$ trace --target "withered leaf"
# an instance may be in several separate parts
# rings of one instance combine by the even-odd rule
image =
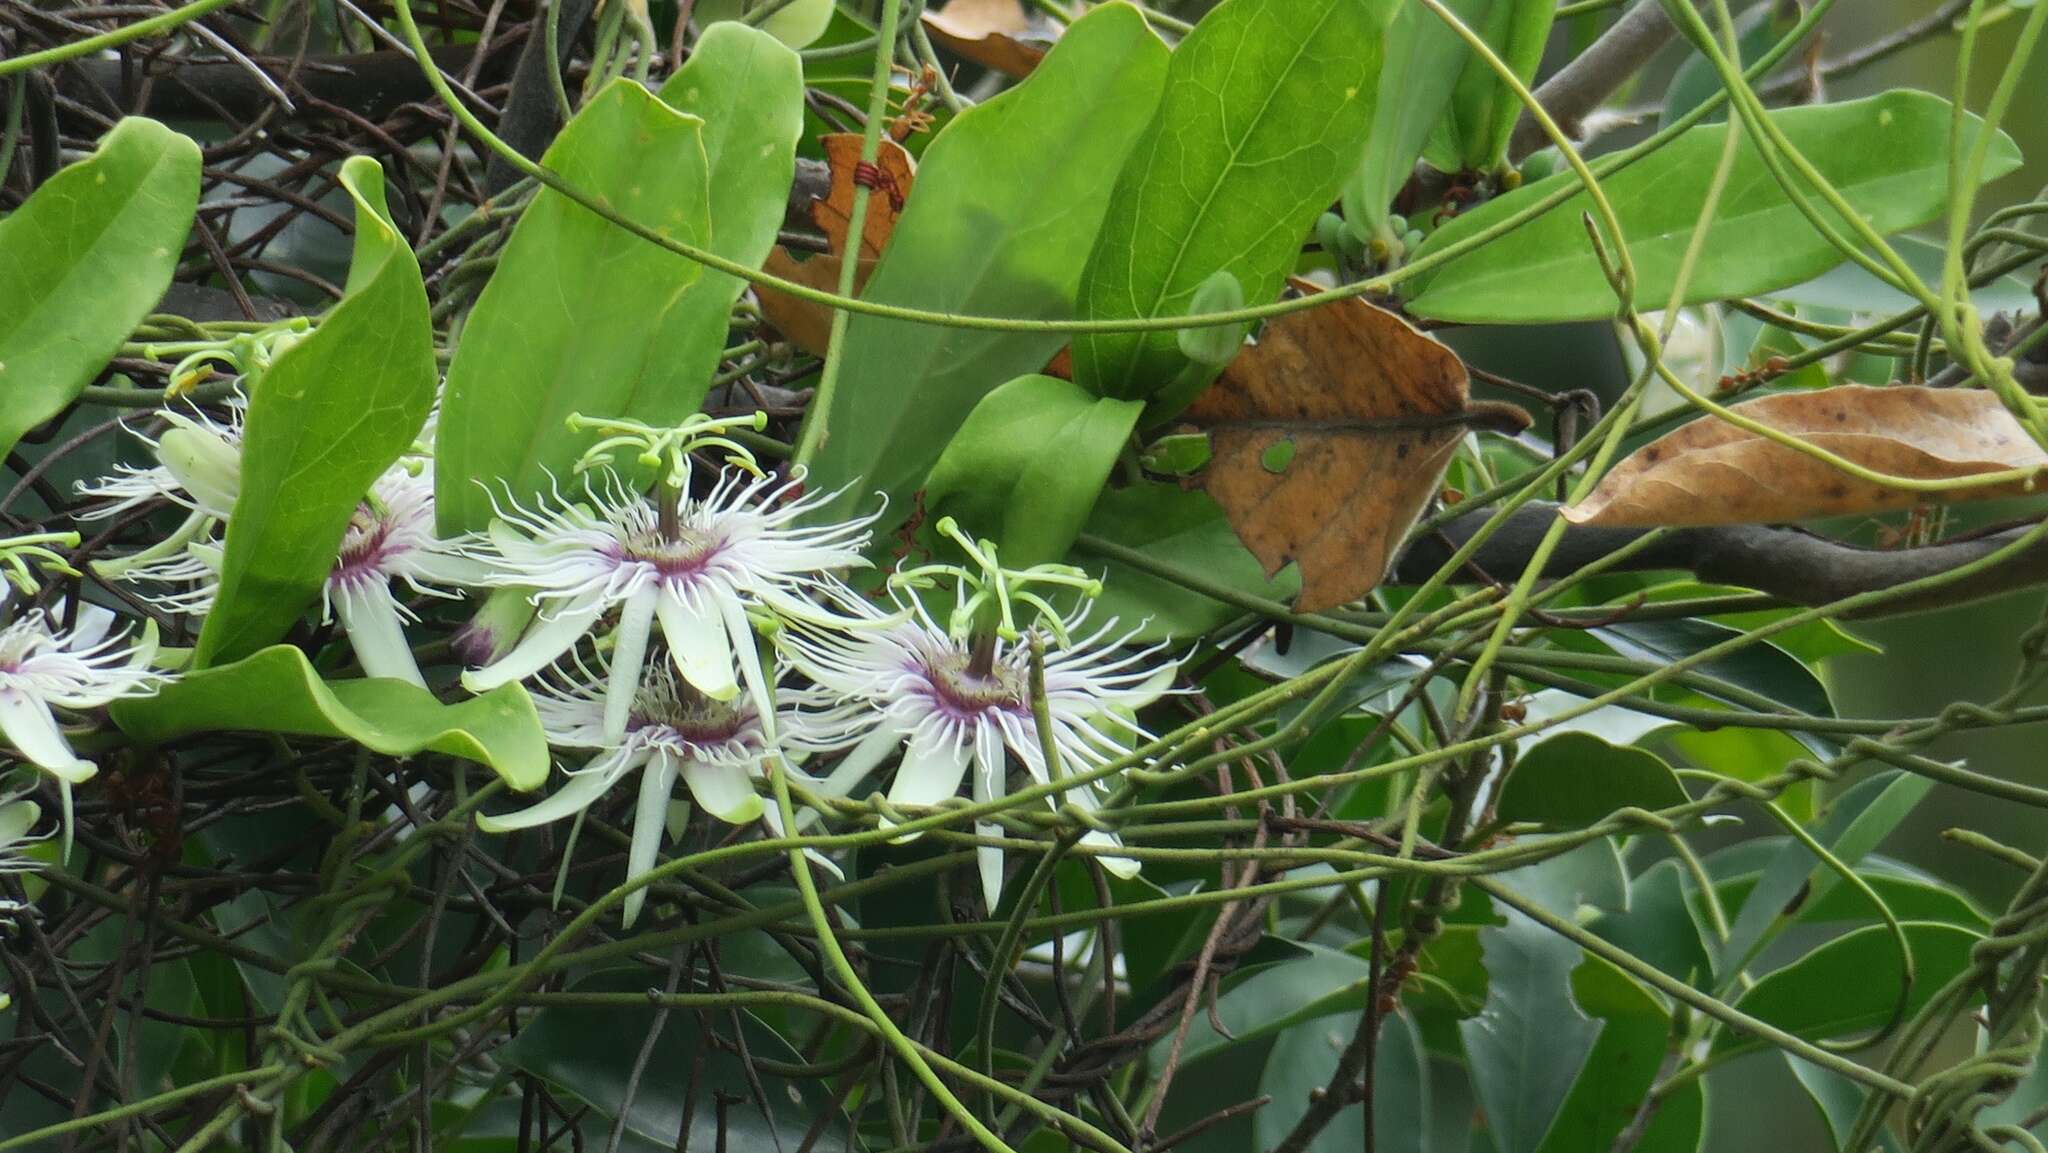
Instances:
[[[1044,56],[1047,47],[1042,38],[1033,36],[1033,23],[1018,0],[950,0],[942,10],[924,12],[921,19],[930,38],[959,56],[1019,79],[1028,74]]]
[[[1432,497],[1463,433],[1475,426],[1518,430],[1528,425],[1528,416],[1515,406],[1469,401],[1467,372],[1455,353],[1392,314],[1354,298],[1275,318],[1183,415],[1209,433],[1212,459],[1197,481],[1224,510],[1235,532],[1271,575],[1291,560],[1299,566],[1302,584],[1296,610],[1317,611],[1360,598],[1382,580],[1396,547]],[[1296,281],[1296,288],[1311,293],[1315,286]]]
[[[814,356],[824,356],[828,347],[834,310],[761,285],[756,290],[756,296],[764,319],[798,348]],[[776,276],[827,292],[837,292],[842,263],[838,255],[817,254],[800,262],[779,244],[771,250],[762,270]],[[863,288],[876,262],[869,258],[855,271],[855,294]]]
[[[874,166],[878,176],[871,191],[862,233],[861,256],[869,261],[880,256],[905,205],[915,175],[915,162],[902,146],[886,136],[878,141],[879,148]],[[813,199],[809,211],[813,221],[826,236],[833,255],[846,251],[862,144],[860,134],[836,133],[819,137],[831,178],[826,197]]]
[[[1572,522],[1608,526],[1672,526],[1781,522],[1882,511],[1926,503],[2007,497],[2034,491],[2030,480],[1928,492],[1883,486],[1851,475],[1807,454],[1707,414],[1637,450],[1610,471],[1587,498],[1562,513]],[[1992,394],[1978,390],[1850,385],[1766,396],[1731,406],[1733,410],[1876,472],[1920,480],[1948,480],[2024,468],[2048,469],[2048,457]]]

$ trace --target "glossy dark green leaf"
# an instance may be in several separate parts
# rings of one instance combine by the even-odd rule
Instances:
[[[398,679],[322,680],[298,648],[279,644],[228,665],[187,673],[152,696],[118,701],[110,709],[114,722],[137,741],[153,744],[191,734],[218,731],[266,732],[347,739],[389,756],[408,756],[428,749],[488,765],[515,789],[532,790],[544,783],[550,763],[545,737],[526,691],[516,683],[447,705],[428,691]]]
[[[1086,256],[1110,201],[1108,172],[1116,171],[1149,120],[1164,80],[1168,52],[1134,7],[1110,2],[1073,23],[1025,81],[956,118],[925,150],[913,192],[862,295],[869,301],[943,311],[1025,318],[1071,318]],[[839,388],[822,414],[829,430],[812,463],[812,487],[841,494],[816,515],[841,519],[886,494],[890,525],[909,516],[911,493],[983,395],[1004,382],[1042,369],[1066,340],[1060,333],[968,331],[855,315],[846,326]]]
[[[1359,1007],[1369,984],[1370,962],[1363,956],[1319,946],[1308,946],[1308,956],[1256,968],[1223,982],[1215,1013],[1230,1034],[1219,1034],[1205,1014],[1198,1014],[1189,1030],[1182,1056],[1190,1062],[1242,1043],[1270,1035],[1300,1023],[1320,1020]],[[1155,1044],[1154,1055],[1162,1058],[1171,1039]]]
[[[705,1036],[706,1017],[687,1011],[670,1012],[629,1107],[625,1088],[645,1038],[654,1024],[654,1013],[643,1004],[629,1007],[566,1006],[542,1009],[523,1025],[517,1038],[499,1051],[499,1061],[540,1078],[583,1101],[609,1119],[625,1109],[627,1131],[660,1147],[675,1147],[686,1110],[690,1110],[689,1148],[716,1149],[721,1139],[734,1150],[793,1149],[819,1114],[835,1110],[824,1081],[760,1075],[766,1101],[756,1099],[740,1059]],[[603,971],[575,982],[568,991],[643,994],[661,983],[659,973],[636,969]],[[787,1041],[741,1011],[741,1025],[750,1054],[789,1064],[800,1060]],[[715,1093],[737,1100],[724,1111],[711,1106]],[[730,1038],[731,1019],[716,1014],[710,1018]],[[701,1059],[702,1073],[693,1079],[689,1070]]]
[[[1098,501],[1083,532],[1143,553],[1148,559],[1198,574],[1210,581],[1277,601],[1290,601],[1300,585],[1291,567],[1269,580],[1258,560],[1237,539],[1220,508],[1203,492],[1183,490],[1176,485],[1147,483],[1106,491]],[[1134,642],[1201,635],[1241,615],[1240,611],[1212,598],[1121,563],[1086,553],[1084,548],[1074,559],[1102,576],[1106,590],[1097,602],[1097,613],[1142,628]]]
[[[304,338],[281,354],[253,385],[244,426],[240,489],[226,532],[219,593],[202,629],[194,659],[199,668],[238,660],[281,638],[318,595],[349,522],[369,486],[414,442],[434,401],[437,376],[427,298],[411,248],[392,224],[385,204],[383,171],[373,159],[352,156],[342,167],[340,181],[355,205],[355,248],[344,299]]]
[[[1354,1012],[1295,1025],[1277,1036],[1260,1077],[1259,1092],[1273,1099],[1253,1116],[1257,1149],[1276,1148],[1308,1110],[1311,1091],[1320,1091],[1331,1082],[1343,1051],[1361,1025],[1363,1013]],[[1407,1014],[1396,1014],[1381,1021],[1374,1062],[1374,1147],[1382,1153],[1426,1153],[1431,1113],[1428,1057],[1418,1028]],[[1309,1153],[1353,1153],[1365,1147],[1363,1104],[1343,1108],[1304,1149]]]
[[[1616,746],[1588,733],[1565,733],[1545,739],[1519,756],[1501,791],[1497,812],[1502,819],[1535,822],[1562,828],[1575,828],[1593,824],[1622,808],[1633,807],[1652,811],[1686,802],[1687,795],[1671,767],[1654,754],[1631,746]]]
[[[1600,1034],[1543,1142],[1542,1153],[1567,1153],[1609,1149],[1647,1095],[1670,1044],[1671,1014],[1659,999],[1623,972],[1598,957],[1588,955],[1571,976],[1571,999],[1591,1018],[1602,1022]]]
[[[1923,91],[1895,91],[1858,101],[1780,109],[1769,113],[1788,138],[1879,233],[1893,232],[1932,220],[1946,206],[1950,105]],[[1588,243],[1582,219],[1591,206],[1582,191],[1542,217],[1443,267],[1413,290],[1409,311],[1433,319],[1483,323],[1537,323],[1612,316],[1617,302]],[[1768,293],[1817,276],[1841,261],[1841,255],[1783,193],[1746,137],[1740,146],[1701,259],[1687,285],[1686,303]],[[1716,166],[1727,125],[1702,125],[1601,183],[1620,221],[1637,274],[1637,299],[1666,302]],[[1521,188],[1458,217],[1431,235],[1418,254],[1436,251],[1500,222],[1577,177],[1566,172]],[[2019,165],[2019,149],[2002,133],[1992,145],[1984,177],[1993,180]],[[1971,116],[1966,122],[1973,134],[1982,122]]]
[[[1989,920],[1956,888],[1908,877],[1869,871],[1867,858],[1864,867],[1858,870],[1864,881],[1899,919],[1943,922],[1981,930],[1988,928]],[[1868,898],[1851,886],[1837,883],[1824,892],[1801,903],[1794,920],[1806,924],[1850,922],[1869,923],[1880,917]],[[1722,882],[1716,886],[1725,908],[1742,908],[1759,878],[1755,875]]]
[[[191,225],[199,193],[200,152],[196,143],[152,120],[127,117],[113,126],[92,155],[59,171],[0,222],[0,457],[12,451],[21,436],[64,410],[95,377],[162,296],[171,279]]]
[[[437,451],[437,504],[443,531],[481,528],[490,518],[492,493],[526,499],[568,473],[596,436],[565,427],[572,412],[672,425],[696,410],[709,386],[742,282],[642,241],[559,195],[544,189],[522,215],[466,325],[449,373]],[[577,186],[600,197],[620,215],[677,240],[703,245],[733,260],[756,266],[766,257],[783,215],[801,120],[801,72],[795,54],[764,33],[730,22],[713,24],[688,62],[656,97],[629,80],[614,81],[582,108],[549,148],[543,163]]]
[[[1508,926],[1480,930],[1488,983],[1487,999],[1478,1016],[1459,1023],[1458,1029],[1477,1097],[1484,1112],[1493,1147],[1501,1153],[1533,1153],[1541,1147],[1606,1024],[1589,1019],[1572,997],[1571,976],[1583,959],[1580,948],[1515,912],[1508,912]]]
[[[1391,0],[1227,0],[1211,10],[1176,49],[1156,117],[1122,169],[1080,287],[1080,311],[1088,319],[1183,316],[1199,285],[1219,270],[1233,274],[1249,303],[1276,297],[1310,228],[1359,161],[1373,117],[1386,29],[1395,8]],[[1152,400],[1154,418],[1179,410],[1215,371],[1182,385],[1177,396],[1157,395],[1188,366],[1173,332],[1084,335],[1073,343],[1075,381],[1101,395]]]
[[[954,435],[924,484],[925,508],[929,516],[955,515],[969,534],[997,539],[1004,564],[1014,568],[1062,559],[1088,517],[1142,410],[1142,403],[1099,398],[1066,380],[1033,374],[1010,381],[985,396]]]
[[[1824,898],[1841,881],[1838,875],[1819,861],[1804,845],[1790,840],[1766,868],[1731,925],[1729,937],[1717,955],[1716,973],[1724,976],[1748,961],[1759,947],[1798,914],[1795,900],[1802,905]],[[1809,831],[1841,863],[1852,868],[1879,845],[1932,789],[1933,780],[1893,770],[1874,774],[1833,801],[1818,828]]]
[[[1893,1017],[1904,977],[1898,946],[1888,926],[1876,925],[1858,929],[1819,947],[1787,965],[1763,976],[1734,1003],[1739,1011],[1806,1039],[1844,1039],[1880,1027]],[[1906,922],[1903,929],[1915,963],[1914,979],[1905,1002],[1907,1015],[1915,1012],[1969,964],[1969,953],[1981,936],[1962,927],[1922,922]],[[1719,1034],[1712,1049],[1718,1054],[1763,1047],[1766,1043],[1732,1029]]]
[[[1768,641],[1751,644],[1696,666],[1697,671],[1795,710],[1817,716],[1834,715],[1824,684],[1804,664]],[[1663,664],[1685,658],[1741,635],[1734,629],[1697,619],[1659,621],[1623,622],[1588,630],[1595,637],[1621,655]]]

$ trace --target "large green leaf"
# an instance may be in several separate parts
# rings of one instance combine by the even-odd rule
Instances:
[[[1142,410],[1142,403],[1097,397],[1066,380],[1030,374],[1004,384],[982,399],[949,443],[924,485],[926,510],[931,515],[956,515],[970,534],[994,536],[1005,564],[1015,568],[1061,559],[1081,529]]]
[[[1541,1146],[1543,1153],[1569,1153],[1609,1149],[1648,1093],[1667,1049],[1672,1025],[1670,1011],[1651,993],[1612,964],[1589,954],[1571,976],[1572,1000],[1590,1017],[1604,1022],[1600,1034]]]
[[[1084,262],[1110,200],[1108,173],[1120,166],[1151,115],[1166,74],[1168,52],[1133,6],[1110,2],[1072,24],[1026,81],[959,116],[926,148],[910,198],[862,295],[869,301],[944,311],[1033,318],[1071,318]],[[909,515],[909,496],[983,395],[1003,382],[1043,368],[1065,340],[1061,334],[964,330],[854,315],[845,328],[840,384],[828,407],[810,418],[826,420],[829,431],[812,463],[812,485],[840,494],[817,515],[841,519],[885,493],[891,524]]]
[[[1239,1044],[1275,1033],[1295,1025],[1343,1013],[1360,1005],[1369,984],[1370,966],[1366,957],[1320,946],[1307,946],[1309,955],[1241,971],[1223,982],[1213,1014],[1199,1014],[1189,1028],[1183,1052],[1184,1060],[1191,1062]],[[1154,1056],[1162,1059],[1171,1039],[1164,1039],[1155,1045]],[[1229,1035],[1217,1032],[1213,1023],[1220,1020]]]
[[[1379,79],[1372,125],[1366,140],[1364,159],[1344,184],[1341,195],[1344,214],[1356,227],[1385,233],[1392,200],[1407,181],[1432,134],[1448,110],[1470,47],[1436,15],[1418,4],[1400,5],[1387,31],[1384,62]],[[1445,5],[1470,26],[1494,5],[1497,0],[1451,0]]]
[[[1510,137],[1524,105],[1491,65],[1468,52],[1449,112],[1430,151],[1432,162],[1446,170],[1492,171],[1502,164]],[[1540,64],[1557,7],[1548,0],[1493,0],[1460,13],[1470,29],[1482,37],[1514,74],[1526,85]]]
[[[1151,560],[1199,574],[1207,580],[1277,601],[1291,600],[1300,585],[1291,567],[1269,580],[1258,561],[1236,537],[1220,508],[1204,493],[1168,484],[1141,484],[1102,493],[1084,529],[1088,534],[1142,553]],[[1199,636],[1241,615],[1240,611],[1217,600],[1114,560],[1088,555],[1078,557],[1089,570],[1101,574],[1105,587],[1095,610],[1105,619],[1115,617],[1128,626],[1142,626],[1133,644],[1165,638]]]
[[[426,294],[413,253],[392,224],[385,204],[383,171],[373,159],[352,157],[341,166],[340,183],[355,204],[355,247],[345,297],[308,336],[280,355],[253,385],[244,431],[241,485],[227,529],[219,593],[201,632],[195,659],[199,667],[240,659],[281,638],[319,592],[350,519],[370,485],[414,442],[434,402],[437,374]]]
[[[1654,754],[1631,746],[1616,746],[1588,733],[1559,733],[1542,741],[1518,758],[1499,796],[1498,815],[1504,819],[1537,822],[1570,829],[1592,824],[1625,807],[1654,810],[1684,803],[1688,796],[1670,766]]]
[[[1873,925],[1851,932],[1764,976],[1734,1003],[1737,1010],[1806,1039],[1840,1039],[1884,1025],[1898,1008],[1904,972],[1897,942],[1887,926]],[[1968,965],[1971,950],[1981,937],[1958,926],[1906,921],[1903,931],[1915,964],[1914,979],[1904,1002],[1907,1015],[1916,1011]],[[1712,1049],[1718,1054],[1763,1047],[1766,1043],[1734,1029],[1718,1035]]]
[[[1867,1097],[1867,1090],[1845,1076],[1796,1056],[1787,1053],[1779,1055],[1801,1088],[1812,1101],[1838,1144],[1846,1142]],[[1883,1153],[1895,1153],[1899,1145],[1887,1128],[1879,1131],[1876,1149]]]
[[[22,435],[60,413],[88,385],[162,296],[171,279],[192,221],[199,193],[200,150],[191,140],[150,119],[126,118],[107,133],[95,154],[58,172],[0,223],[0,457],[11,451]]]
[[[1093,320],[1184,315],[1198,288],[1219,270],[1234,275],[1247,302],[1260,303],[1276,297],[1307,233],[1357,163],[1372,123],[1386,29],[1394,10],[1393,0],[1226,0],[1208,13],[1176,49],[1156,116],[1121,172],[1080,287],[1081,314]],[[1100,395],[1152,400],[1161,416],[1177,410],[1218,370],[1206,368],[1159,397],[1190,365],[1172,331],[1086,335],[1073,342],[1075,380]]]
[[[1800,908],[1825,898],[1842,880],[1835,871],[1821,863],[1801,842],[1789,841],[1765,869],[1741,907],[1716,958],[1716,973],[1725,976],[1737,965],[1746,964],[1760,946],[1797,916]],[[1834,801],[1813,837],[1841,863],[1852,868],[1879,845],[1932,789],[1932,779],[1886,770],[1858,783]]]
[[[1294,1025],[1277,1037],[1260,1077],[1260,1092],[1273,1100],[1254,1114],[1255,1149],[1275,1148],[1307,1112],[1311,1093],[1325,1088],[1336,1070],[1341,1054],[1360,1026],[1363,1013],[1353,1013]],[[1381,1021],[1374,1062],[1374,1147],[1382,1153],[1426,1153],[1430,1121],[1429,1062],[1419,1030],[1410,1016],[1398,1013]],[[1306,1147],[1307,1153],[1352,1153],[1365,1147],[1364,1108],[1362,1104],[1344,1107]]]
[[[821,1079],[783,1079],[771,1073],[751,1074],[740,1058],[705,1035],[707,1019],[729,1038],[730,1017],[682,1011],[669,1013],[629,1105],[627,1087],[642,1047],[657,1018],[648,1006],[613,1007],[566,1006],[543,1009],[521,1028],[517,1039],[499,1051],[499,1060],[567,1091],[610,1119],[624,1109],[627,1132],[666,1148],[757,1150],[793,1149],[819,1115],[837,1112]],[[568,991],[643,994],[661,984],[658,970],[608,970],[578,980]],[[789,1044],[744,1011],[738,1017],[750,1055],[792,1065],[800,1059]],[[736,1099],[729,1108],[713,1108],[714,1094]],[[766,1099],[758,1101],[749,1085],[759,1075]],[[678,1138],[685,1115],[691,1117],[688,1133]]]
[[[1935,218],[1946,205],[1949,103],[1919,91],[1895,91],[1852,102],[1781,109],[1769,114],[1789,139],[1877,231],[1888,234]],[[1616,299],[1590,247],[1581,219],[1592,207],[1582,191],[1545,215],[1426,276],[1408,304],[1410,312],[1434,319],[1481,323],[1536,323],[1604,318],[1615,313]],[[1770,175],[1750,138],[1744,136],[1684,301],[1691,303],[1769,292],[1818,276],[1839,262],[1842,255],[1800,212]],[[1699,125],[1601,184],[1617,215],[1637,273],[1637,301],[1666,302],[1714,173],[1729,125]],[[1428,254],[1492,226],[1577,178],[1568,171],[1516,190],[1449,222],[1426,241],[1417,255]],[[2017,168],[2021,154],[2002,133],[1992,145],[1984,177],[1991,180]],[[1981,130],[1981,120],[1966,118],[1969,133]]]
[[[388,756],[408,756],[428,749],[488,765],[517,790],[532,790],[544,783],[550,765],[546,740],[528,694],[516,683],[452,704],[443,704],[425,689],[393,678],[324,681],[298,648],[278,644],[231,664],[189,673],[171,682],[153,696],[117,701],[110,710],[114,722],[137,741],[154,744],[191,734],[213,731],[247,731],[344,738]]]
[[[1509,910],[1507,926],[1479,931],[1489,985],[1486,1001],[1478,1016],[1459,1023],[1459,1032],[1479,1103],[1483,1108],[1494,1148],[1501,1153],[1532,1153],[1541,1147],[1606,1024],[1589,1019],[1572,997],[1571,975],[1583,958],[1578,945],[1557,936],[1520,913]]]
[[[647,243],[552,191],[542,190],[523,214],[466,325],[449,372],[436,449],[437,510],[443,532],[481,528],[490,518],[492,493],[526,500],[569,472],[596,435],[566,428],[571,413],[672,423],[698,408],[726,333],[734,286],[694,262]],[[542,162],[566,180],[603,200],[619,215],[677,240],[713,247],[732,258],[757,262],[765,256],[791,176],[797,117],[792,54],[764,35],[721,23],[720,50],[697,75],[698,100],[725,114],[719,128],[673,107],[630,80],[613,81],[584,107],[550,146]],[[727,106],[742,96],[727,89],[757,69],[773,94],[742,115]],[[775,203],[764,244],[759,234],[762,197]]]

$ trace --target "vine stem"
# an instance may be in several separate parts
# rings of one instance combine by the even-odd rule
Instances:
[[[800,848],[788,849],[790,867],[802,902],[816,932],[818,946],[857,1003],[878,1028],[883,1039],[943,1106],[989,1153],[1015,1153],[952,1093],[863,983],[840,944],[822,904],[808,862]],[[797,828],[783,762],[779,756],[768,757],[770,781],[784,829]]]
[[[829,436],[829,417],[844,361],[845,335],[851,316],[846,310],[833,311],[826,354],[817,387],[792,460],[792,471],[803,469]],[[878,45],[864,122],[860,159],[863,166],[872,166],[877,160],[888,95],[900,5],[898,0],[884,0],[878,30]],[[866,182],[856,179],[837,288],[839,297],[853,298],[873,192]]]
[[[29,54],[0,61],[0,79],[44,66],[62,63],[178,27],[236,2],[236,0],[195,0],[178,8],[90,37]]]

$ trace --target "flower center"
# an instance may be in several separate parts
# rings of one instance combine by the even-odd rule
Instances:
[[[693,576],[705,570],[724,545],[724,541],[712,535],[679,527],[670,535],[655,533],[642,535],[631,541],[624,550],[624,558],[652,566],[664,579]]]
[[[977,713],[992,709],[1029,713],[1028,691],[1022,675],[998,661],[985,674],[975,671],[970,653],[956,651],[939,654],[927,660],[925,671],[939,701],[948,708],[963,713]]]
[[[384,558],[393,527],[389,519],[378,514],[366,504],[361,504],[352,516],[336,560],[335,574],[338,579],[347,580],[377,571]]]
[[[742,737],[751,729],[754,721],[753,710],[742,701],[731,703],[714,701],[693,689],[668,668],[651,671],[636,695],[631,714],[631,727],[663,726],[683,740],[697,745],[717,745]]]

